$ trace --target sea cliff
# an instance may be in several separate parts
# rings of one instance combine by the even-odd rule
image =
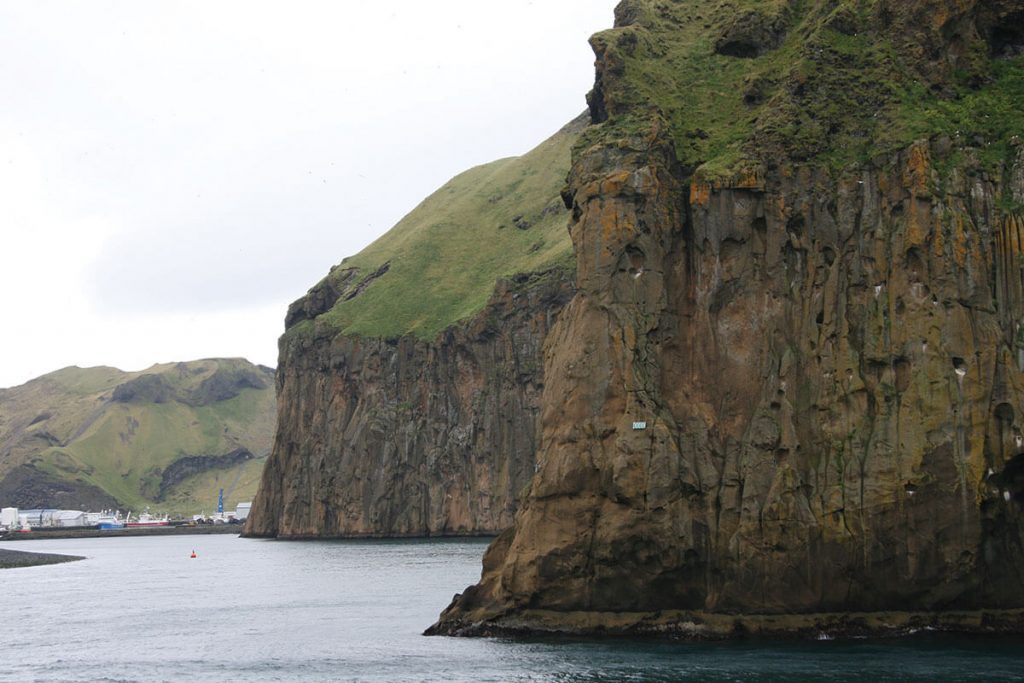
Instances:
[[[457,596],[430,632],[465,635],[533,631],[649,633],[697,637],[745,633],[873,632],[928,627],[973,630],[1021,630],[1024,484],[1024,342],[1023,338],[1024,150],[1020,141],[1024,2],[645,2],[620,3],[615,29],[594,37],[598,77],[590,101],[592,123],[575,149],[567,192],[578,289],[546,338],[536,473],[514,522],[487,550],[481,582]]]
[[[561,197],[572,145],[590,118],[583,115],[527,154],[472,169],[450,181],[365,251],[342,262],[290,307],[281,341],[277,379],[279,422],[274,445],[245,531],[247,535],[292,538],[378,536],[494,535],[510,526],[521,495],[534,473],[540,393],[544,385],[542,348],[556,317],[574,292],[571,244],[565,229],[568,212]]]
[[[561,269],[501,281],[482,313],[427,342],[410,336],[388,339],[326,334],[283,339],[278,373],[279,429],[246,529],[247,536],[313,537],[469,535],[495,534],[511,525],[518,497],[533,475],[537,415],[543,382],[541,348],[555,316],[572,294],[571,274]]]

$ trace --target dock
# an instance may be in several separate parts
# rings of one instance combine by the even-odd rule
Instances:
[[[213,534],[242,534],[243,524],[214,524],[212,525],[186,525],[147,527],[129,527],[121,529],[63,528],[23,532],[15,531],[0,533],[0,541],[34,540],[101,537],[106,538],[114,538],[132,536],[206,535]]]

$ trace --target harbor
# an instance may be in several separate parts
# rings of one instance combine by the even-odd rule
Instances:
[[[149,536],[241,534],[242,524],[202,524],[184,523],[159,527],[128,527],[117,529],[100,529],[93,527],[43,529],[26,531],[0,531],[0,541],[18,541],[56,539],[89,538],[98,537],[113,538]]]
[[[187,518],[180,517],[172,520],[168,514],[158,515],[151,514],[148,508],[136,515],[130,510],[123,518],[119,510],[104,510],[99,512],[59,509],[36,509],[20,510],[14,507],[0,507],[0,540],[20,540],[112,536],[137,536],[161,534],[202,534],[239,533],[251,509],[251,502],[239,502],[234,511],[224,511],[224,490],[220,489],[216,512],[208,516],[205,512]]]

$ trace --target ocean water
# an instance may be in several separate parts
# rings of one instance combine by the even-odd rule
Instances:
[[[421,636],[454,594],[478,579],[485,542],[476,540],[290,542],[246,539],[222,535],[25,541],[0,543],[1,548],[84,555],[85,561],[50,566],[0,570],[0,681],[439,681],[596,682],[629,681],[963,681],[1024,680],[1024,640],[927,636],[893,640],[799,642],[659,643],[618,640],[522,641]]]

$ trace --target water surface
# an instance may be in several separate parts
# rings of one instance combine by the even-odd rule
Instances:
[[[478,579],[484,540],[287,542],[247,539],[219,535],[51,540],[8,542],[0,548],[87,556],[85,561],[59,565],[0,570],[0,681],[439,681],[596,682],[741,681],[1024,680],[1024,640],[930,636],[888,641],[817,642],[657,643],[622,640],[521,642],[501,639],[466,639],[420,636],[454,595]]]

